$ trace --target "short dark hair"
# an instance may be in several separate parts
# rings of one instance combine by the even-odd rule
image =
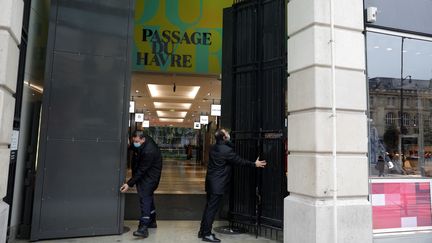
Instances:
[[[218,129],[215,131],[215,135],[214,133],[216,141],[223,141],[224,137],[225,137],[225,133],[223,131],[226,129]]]
[[[138,130],[134,131],[134,132],[132,136],[132,137],[136,138],[134,137],[139,137],[140,139],[144,139],[146,136],[145,132],[141,130]]]

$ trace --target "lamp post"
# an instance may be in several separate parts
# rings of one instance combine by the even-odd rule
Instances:
[[[400,89],[401,96],[400,101],[400,133],[399,138],[400,136],[399,149],[400,161],[403,168],[404,168],[404,155],[405,153],[403,143],[403,135],[407,133],[406,127],[404,125],[404,116],[403,105],[404,99],[403,94],[403,82],[407,79],[409,79],[410,84],[412,82],[411,77],[411,75],[409,75],[404,78],[401,78]]]

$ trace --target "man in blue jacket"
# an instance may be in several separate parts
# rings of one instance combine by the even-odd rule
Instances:
[[[198,234],[198,237],[207,242],[221,242],[212,232],[212,227],[214,219],[222,201],[222,197],[228,189],[231,176],[231,169],[232,165],[238,165],[250,167],[264,168],[266,165],[266,160],[260,161],[259,158],[254,162],[243,159],[235,153],[230,143],[230,135],[225,129],[218,129],[215,133],[216,144],[212,146],[209,156],[209,161],[206,178],[206,183],[207,201],[201,223],[201,227]]]

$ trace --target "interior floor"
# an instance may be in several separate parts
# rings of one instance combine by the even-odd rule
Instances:
[[[155,194],[205,194],[205,182],[206,168],[203,164],[196,163],[194,159],[190,160],[174,160],[164,159],[161,180],[158,188]],[[130,189],[130,193],[136,193],[136,187]],[[128,172],[128,178],[132,177],[130,169]]]

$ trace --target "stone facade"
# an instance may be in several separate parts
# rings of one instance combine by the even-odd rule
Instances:
[[[19,59],[19,48],[21,36],[23,9],[24,4],[22,0],[0,0],[0,89],[0,198],[3,198],[6,194],[7,187],[10,152],[8,147],[11,138],[15,100],[13,96],[15,92]],[[0,242],[5,242],[6,237],[9,207],[6,203],[0,200]]]
[[[330,1],[314,0],[291,0],[288,4],[288,71],[291,75],[288,79],[288,141],[290,153],[288,160],[288,189],[291,195],[285,199],[284,232],[284,241],[290,243],[333,243],[333,179],[332,138],[333,134],[332,117],[332,99]],[[372,242],[372,223],[371,206],[368,200],[368,167],[367,112],[365,65],[365,45],[363,31],[363,0],[334,0],[335,18],[335,60],[337,124],[337,180],[338,242],[365,243]]]

